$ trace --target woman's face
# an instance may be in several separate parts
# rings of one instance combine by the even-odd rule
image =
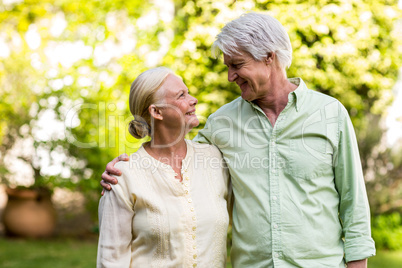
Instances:
[[[162,113],[163,118],[163,122],[169,127],[176,128],[181,127],[185,127],[184,131],[188,131],[195,127],[199,125],[198,117],[195,114],[195,106],[199,100],[189,94],[188,89],[181,79],[175,75],[169,74],[163,84],[160,90],[164,90],[164,103]]]
[[[256,61],[252,56],[247,53],[243,52],[242,55],[236,55],[232,56],[224,55],[224,63],[228,68],[228,78],[229,82],[236,82],[240,88],[242,92],[241,96],[244,100],[251,101],[257,100],[264,97],[268,93],[269,85],[270,72],[271,68],[269,64],[265,61]]]

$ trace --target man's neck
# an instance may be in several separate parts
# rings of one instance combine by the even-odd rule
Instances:
[[[269,86],[270,88],[269,93],[264,97],[254,101],[254,103],[258,105],[263,111],[266,115],[273,126],[274,126],[276,121],[280,114],[286,106],[288,102],[288,97],[289,93],[294,91],[298,86],[289,81],[285,76],[279,78],[271,77]]]

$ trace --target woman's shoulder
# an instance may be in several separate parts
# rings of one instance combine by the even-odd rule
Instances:
[[[141,169],[141,155],[137,152],[130,155],[128,161],[120,161],[115,164],[115,168],[121,171],[121,176],[113,176],[118,180],[118,184],[111,186],[118,192],[123,195],[129,196],[131,192],[136,192],[140,191],[143,179],[146,177],[146,173],[142,167]]]
[[[114,167],[118,169],[123,173],[121,174],[127,174],[127,175],[133,172],[138,172],[141,166],[141,161],[144,157],[144,156],[141,152],[141,148],[136,152],[131,154],[128,161],[120,161],[116,163]]]
[[[129,164],[130,160],[128,161],[120,161],[115,164],[114,167],[120,170],[121,171],[129,169]]]
[[[222,154],[218,148],[214,145],[204,143],[200,143],[189,140],[186,140],[189,145],[193,147],[195,153],[199,153],[200,152],[208,154],[209,156],[213,156],[221,158],[222,156]]]

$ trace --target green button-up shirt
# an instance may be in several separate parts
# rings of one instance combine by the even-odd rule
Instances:
[[[233,211],[232,264],[237,267],[344,267],[345,262],[363,259],[375,255],[374,242],[371,237],[369,208],[354,129],[346,110],[336,99],[309,89],[300,78],[288,79],[299,87],[288,95],[288,103],[273,126],[259,106],[239,98],[221,108],[210,116],[204,129],[196,136],[195,141],[214,144],[221,150],[230,170],[235,198]]]

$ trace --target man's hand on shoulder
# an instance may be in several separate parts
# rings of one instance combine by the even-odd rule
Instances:
[[[101,177],[103,179],[99,182],[103,188],[102,193],[103,196],[105,188],[108,192],[111,188],[110,184],[117,184],[118,182],[116,178],[111,175],[121,176],[121,172],[120,170],[115,168],[114,166],[117,162],[122,161],[128,161],[129,159],[128,155],[126,154],[122,154],[114,159],[106,165],[106,169],[103,173]]]

